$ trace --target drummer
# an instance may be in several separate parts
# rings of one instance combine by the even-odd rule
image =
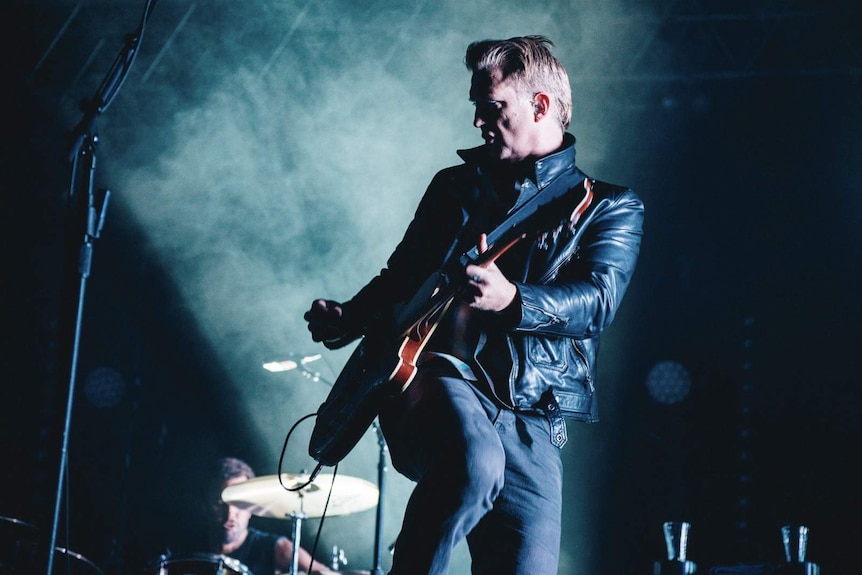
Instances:
[[[237,458],[228,457],[217,461],[208,492],[210,506],[208,516],[208,536],[212,552],[221,554],[234,558],[244,565],[255,575],[275,575],[279,573],[289,573],[293,554],[293,543],[287,536],[266,532],[249,526],[251,512],[226,503],[221,499],[221,493],[226,487],[243,482],[255,477],[255,473],[247,463]],[[313,561],[310,553],[300,547],[298,554],[298,564],[301,571],[324,575],[339,574],[317,561]]]

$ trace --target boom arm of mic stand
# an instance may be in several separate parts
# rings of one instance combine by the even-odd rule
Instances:
[[[135,33],[126,35],[124,46],[117,55],[110,70],[91,99],[82,103],[83,116],[70,135],[70,143],[67,153],[67,158],[72,164],[79,154],[86,139],[92,134],[96,116],[104,112],[113,101],[125,80],[137,55],[138,49],[144,33],[147,20],[154,9],[156,0],[147,0],[143,15]],[[74,192],[74,185],[71,191]]]

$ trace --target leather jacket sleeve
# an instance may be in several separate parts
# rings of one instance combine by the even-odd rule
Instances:
[[[352,334],[354,338],[380,327],[385,332],[394,322],[394,306],[402,304],[415,296],[420,287],[441,265],[453,248],[453,244],[466,217],[459,202],[455,198],[455,190],[464,187],[456,184],[452,170],[443,170],[437,174],[428,187],[402,239],[387,261],[387,266],[349,301],[344,303],[345,317],[353,327]]]
[[[558,253],[564,254],[535,282],[517,283],[521,305],[521,319],[513,331],[544,335],[583,339],[594,337],[606,328],[613,319],[634,271],[642,237],[643,204],[631,190],[598,182],[596,198],[569,238],[565,240],[566,244]]]

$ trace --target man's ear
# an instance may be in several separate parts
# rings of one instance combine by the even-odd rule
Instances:
[[[537,121],[541,120],[549,114],[551,106],[551,99],[545,92],[537,92],[533,97],[534,117],[536,122]]]

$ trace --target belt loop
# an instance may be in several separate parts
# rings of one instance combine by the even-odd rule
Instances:
[[[543,398],[545,413],[550,425],[550,440],[553,445],[558,448],[562,448],[567,441],[567,428],[558,403],[552,392],[547,392]]]

